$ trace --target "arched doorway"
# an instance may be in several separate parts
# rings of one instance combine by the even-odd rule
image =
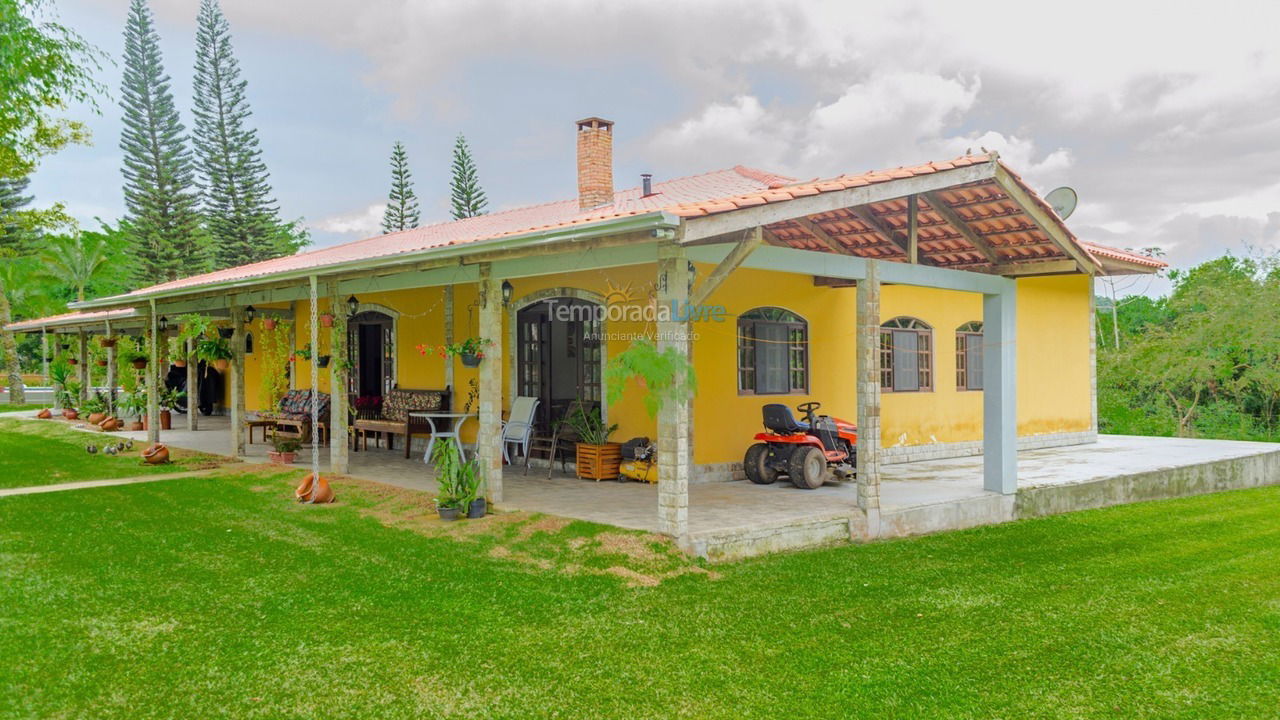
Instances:
[[[373,310],[357,312],[348,322],[348,350],[352,367],[349,374],[348,391],[359,397],[375,396],[384,397],[395,384],[395,320],[389,313]]]
[[[571,403],[579,399],[588,407],[600,408],[602,403],[602,381],[604,357],[601,304],[584,298],[560,295],[532,300],[517,310],[515,319],[516,395],[537,397],[539,401],[535,424],[539,431],[549,432],[553,423],[562,419]]]

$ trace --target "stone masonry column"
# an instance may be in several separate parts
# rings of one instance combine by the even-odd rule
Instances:
[[[243,457],[245,453],[245,334],[244,311],[242,307],[237,306],[230,309],[232,332],[231,344],[232,358],[230,366],[230,451],[233,457]]]
[[[858,281],[856,293],[856,420],[858,428],[857,455],[857,495],[859,507],[867,513],[868,529],[873,535],[878,534],[878,525],[880,502],[881,395],[880,384],[880,305],[881,289],[877,261],[868,260],[866,279]]]
[[[194,355],[194,339],[187,339],[183,349],[186,364],[186,381],[187,407],[186,422],[188,431],[196,431],[198,427],[198,410],[199,400],[197,371],[198,367],[197,361]]]
[[[488,263],[480,264],[479,291],[480,295],[479,336],[493,342],[486,349],[479,371],[479,424],[476,451],[486,488],[486,496],[491,503],[501,503],[503,494],[502,425],[502,341],[502,314],[501,279],[491,277],[491,268]]]
[[[658,526],[661,533],[674,537],[683,544],[688,534],[688,507],[691,452],[691,406],[686,393],[678,392],[679,401],[664,404],[659,413],[657,435],[658,493]],[[690,277],[689,264],[681,247],[672,244],[660,246],[658,255],[657,300],[659,311],[683,312],[688,299]],[[657,323],[657,346],[660,352],[672,348],[688,357],[690,350],[687,322],[669,319]]]
[[[77,379],[80,384],[78,402],[78,407],[82,407],[90,395],[90,387],[91,375],[88,358],[87,336],[84,329],[79,329],[77,333]]]
[[[159,388],[158,384],[160,380],[158,342],[159,338],[158,316],[153,300],[150,307],[145,338],[148,357],[148,362],[144,371],[147,393],[147,439],[150,444],[158,443],[160,439],[159,402]]]
[[[330,462],[331,472],[341,474],[349,473],[348,420],[348,371],[346,363],[348,359],[347,345],[348,337],[347,309],[339,291],[339,283],[333,280],[329,286],[329,311],[334,317],[330,340],[330,380],[331,412],[329,420]]]

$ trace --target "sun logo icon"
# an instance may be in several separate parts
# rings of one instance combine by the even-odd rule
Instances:
[[[623,285],[616,285],[611,278],[606,281],[606,291],[604,295],[604,301],[607,306],[622,305],[634,302],[639,299],[639,296],[634,290],[631,284],[627,283]]]

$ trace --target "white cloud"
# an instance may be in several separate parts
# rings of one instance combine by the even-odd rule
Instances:
[[[316,231],[346,234],[354,234],[360,237],[367,237],[377,234],[381,229],[381,224],[386,208],[386,203],[376,203],[368,206],[364,209],[342,214],[332,215],[307,224],[308,228]]]

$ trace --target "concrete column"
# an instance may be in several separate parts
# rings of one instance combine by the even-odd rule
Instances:
[[[479,428],[477,440],[477,454],[486,486],[486,495],[491,503],[501,502],[503,493],[501,428],[503,351],[501,279],[491,277],[491,266],[487,263],[480,265],[479,289],[480,293],[479,337],[494,341],[487,348],[479,372]]]
[[[42,384],[47,387],[50,386],[49,371],[49,355],[47,331],[45,328],[41,328],[41,351],[42,373]]]
[[[186,422],[188,431],[196,431],[198,427],[198,407],[199,401],[197,369],[198,364],[194,356],[194,339],[188,339],[183,349],[184,355],[187,362],[186,369],[187,415]]]
[[[87,336],[85,331],[82,329],[77,331],[77,355],[78,359],[77,372],[77,378],[80,384],[78,403],[82,406],[89,396],[91,376],[88,360]]]
[[[153,302],[150,308],[149,317],[145,332],[148,361],[144,374],[147,391],[147,439],[150,444],[158,443],[160,439],[159,402],[159,387],[158,316]]]
[[[444,310],[443,331],[444,343],[448,345],[454,343],[454,286],[450,285],[443,289],[443,306]],[[445,359],[445,385],[453,391],[453,398],[457,397],[458,390],[455,386],[455,358],[451,355]],[[457,407],[450,410],[457,411]]]
[[[658,519],[659,531],[682,542],[687,539],[690,468],[691,464],[691,403],[682,392],[678,402],[665,403],[659,411],[657,433],[658,491]],[[672,244],[658,248],[657,301],[659,309],[668,308],[680,316],[687,305],[690,279],[689,263],[682,247]],[[688,323],[670,317],[657,323],[657,348],[662,351],[672,348],[689,357]]]
[[[330,472],[344,474],[349,471],[348,425],[347,350],[348,337],[347,308],[339,292],[339,284],[335,281],[329,284],[329,311],[334,317],[330,340],[330,379],[331,411],[329,420],[330,436]]]
[[[984,489],[1009,495],[1017,491],[1016,418],[1016,282],[1010,279],[1005,290],[997,294],[984,294],[983,299]]]
[[[243,457],[245,453],[245,389],[244,385],[245,365],[245,335],[244,312],[241,306],[230,307],[232,334],[230,341],[232,358],[229,368],[230,408],[230,454],[235,457]]]
[[[858,280],[856,294],[856,421],[858,428],[857,457],[857,494],[859,507],[867,512],[869,521],[873,514],[878,515],[880,504],[881,397],[880,314],[881,285],[879,278],[879,266],[877,261],[867,261],[866,279]]]
[[[117,378],[116,349],[114,341],[105,351],[107,361],[105,382],[107,389],[106,397],[108,405],[108,415],[117,415]],[[106,338],[114,338],[109,320],[106,324]]]

